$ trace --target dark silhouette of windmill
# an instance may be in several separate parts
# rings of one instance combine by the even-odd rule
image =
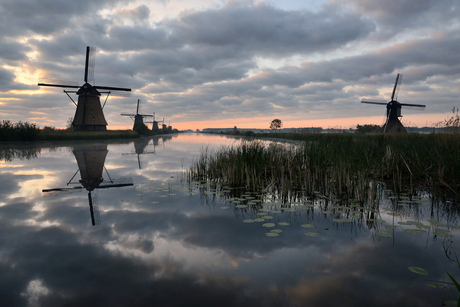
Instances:
[[[425,105],[417,104],[411,104],[401,103],[397,101],[397,88],[400,84],[402,77],[401,73],[397,75],[390,102],[387,103],[383,102],[379,102],[364,100],[361,101],[361,103],[376,104],[382,105],[386,105],[386,120],[383,129],[383,133],[403,133],[407,132],[407,131],[398,118],[403,116],[401,114],[401,109],[403,106],[425,108]]]
[[[134,120],[133,129],[133,130],[138,132],[140,133],[144,127],[146,127],[144,122],[144,118],[149,117],[154,117],[154,115],[151,115],[139,114],[139,111],[140,99],[138,99],[136,111],[136,114],[120,114],[123,116],[129,116]]]
[[[101,189],[118,187],[131,186],[133,185],[132,180],[122,180],[116,181],[111,178],[106,170],[109,180],[105,181],[103,177],[103,173],[105,161],[108,152],[106,144],[102,145],[86,145],[74,147],[73,152],[78,164],[78,169],[66,185],[74,184],[76,183],[72,181],[79,171],[82,179],[77,182],[80,186],[78,186],[67,188],[61,188],[43,189],[42,192],[69,192],[84,189],[88,190],[88,200],[92,225],[96,225],[101,223],[98,207],[97,198],[93,197],[92,192],[96,189]]]
[[[148,124],[146,123],[151,123],[152,125],[152,131],[157,131],[159,130],[158,121],[155,120],[155,111],[153,114],[153,118],[151,122],[147,122],[147,121],[144,123]]]
[[[104,116],[100,100],[101,93],[106,93],[107,95],[106,101],[111,91],[125,91],[130,93],[131,89],[127,88],[91,85],[88,78],[92,78],[94,71],[94,48],[88,46],[86,50],[86,57],[84,77],[84,84],[81,86],[68,83],[69,84],[46,83],[38,83],[38,86],[44,86],[68,88],[75,88],[79,90],[75,91],[64,91],[74,103],[77,107],[73,120],[72,125],[74,131],[106,131],[107,122]],[[68,93],[76,93],[78,96],[78,102],[77,104]],[[98,91],[100,90],[107,90],[105,91]]]

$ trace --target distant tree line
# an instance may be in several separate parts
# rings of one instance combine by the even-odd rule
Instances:
[[[356,133],[379,133],[383,132],[383,130],[381,126],[372,124],[368,124],[360,125],[358,124],[356,127]]]

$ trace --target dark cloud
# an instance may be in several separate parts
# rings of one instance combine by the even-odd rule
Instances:
[[[404,86],[410,94],[406,101],[435,101],[437,110],[449,110],[456,101],[459,71],[457,47],[459,43],[458,22],[459,3],[452,1],[406,0],[388,4],[377,1],[359,0],[350,1],[332,0],[320,7],[285,10],[273,4],[251,1],[233,1],[201,7],[185,7],[175,14],[160,15],[172,8],[167,1],[126,3],[112,1],[67,3],[50,1],[40,2],[30,0],[8,1],[0,3],[2,44],[0,54],[4,64],[0,69],[0,90],[5,101],[16,101],[2,104],[3,112],[14,121],[22,119],[64,127],[74,112],[72,104],[60,89],[46,88],[52,92],[33,95],[7,91],[38,89],[34,84],[24,84],[23,73],[53,80],[83,82],[86,45],[96,47],[95,81],[97,85],[127,87],[133,89],[134,102],[140,97],[146,100],[145,107],[160,116],[182,121],[215,120],[254,116],[271,116],[310,119],[368,116],[358,105],[363,96],[379,97],[388,95],[380,91],[393,84],[396,73],[404,73]],[[105,111],[110,124],[131,126],[130,119],[120,117],[131,100],[109,100]],[[50,114],[67,114],[61,118],[48,119],[35,115],[41,111]],[[22,109],[28,110],[27,114],[17,112]]]
[[[335,49],[352,41],[362,39],[374,30],[374,25],[364,20],[358,15],[351,13],[343,13],[330,6],[318,12],[313,13],[309,11],[285,11],[262,3],[255,5],[244,5],[237,3],[228,5],[219,9],[200,12],[184,13],[176,23],[171,25],[181,40],[191,45],[209,45],[239,50],[253,54],[273,56],[287,56],[291,54],[304,54]],[[334,31],[340,27],[341,31]]]

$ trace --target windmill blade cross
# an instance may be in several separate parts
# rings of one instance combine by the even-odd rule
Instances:
[[[131,92],[131,89],[129,88],[114,87],[102,86],[92,86],[97,89],[109,90],[124,91]]]
[[[387,103],[385,102],[369,101],[367,100],[362,100],[361,103],[375,104],[382,105],[387,105]]]
[[[80,86],[78,85],[62,84],[43,83],[38,83],[38,86],[46,86],[53,87],[70,88],[80,88]]]
[[[402,103],[399,105],[403,106],[416,107],[425,108],[426,106],[427,105],[415,104],[410,104]]]
[[[399,75],[398,73],[396,78],[395,83],[392,94],[391,99],[393,102],[395,94],[398,83],[400,77],[400,73]]]
[[[96,48],[94,47],[87,46],[86,51],[85,69],[84,78],[85,83],[87,83],[90,81],[94,81],[94,74],[95,60],[95,56]]]

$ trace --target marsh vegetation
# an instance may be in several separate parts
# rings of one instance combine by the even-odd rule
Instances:
[[[218,150],[203,149],[200,156],[191,166],[188,175],[191,180],[206,180],[218,182],[224,186],[233,187],[243,187],[248,190],[274,193],[287,198],[300,193],[312,196],[316,190],[323,194],[360,200],[366,198],[370,188],[377,182],[383,183],[396,192],[407,192],[413,195],[417,189],[430,190],[441,190],[457,199],[460,185],[460,160],[457,155],[460,150],[460,136],[456,134],[432,134],[424,135],[416,134],[394,135],[322,134],[296,134],[284,135],[278,132],[275,136],[295,139],[301,142],[291,143],[268,142],[261,140],[245,140],[238,144],[222,147]]]

